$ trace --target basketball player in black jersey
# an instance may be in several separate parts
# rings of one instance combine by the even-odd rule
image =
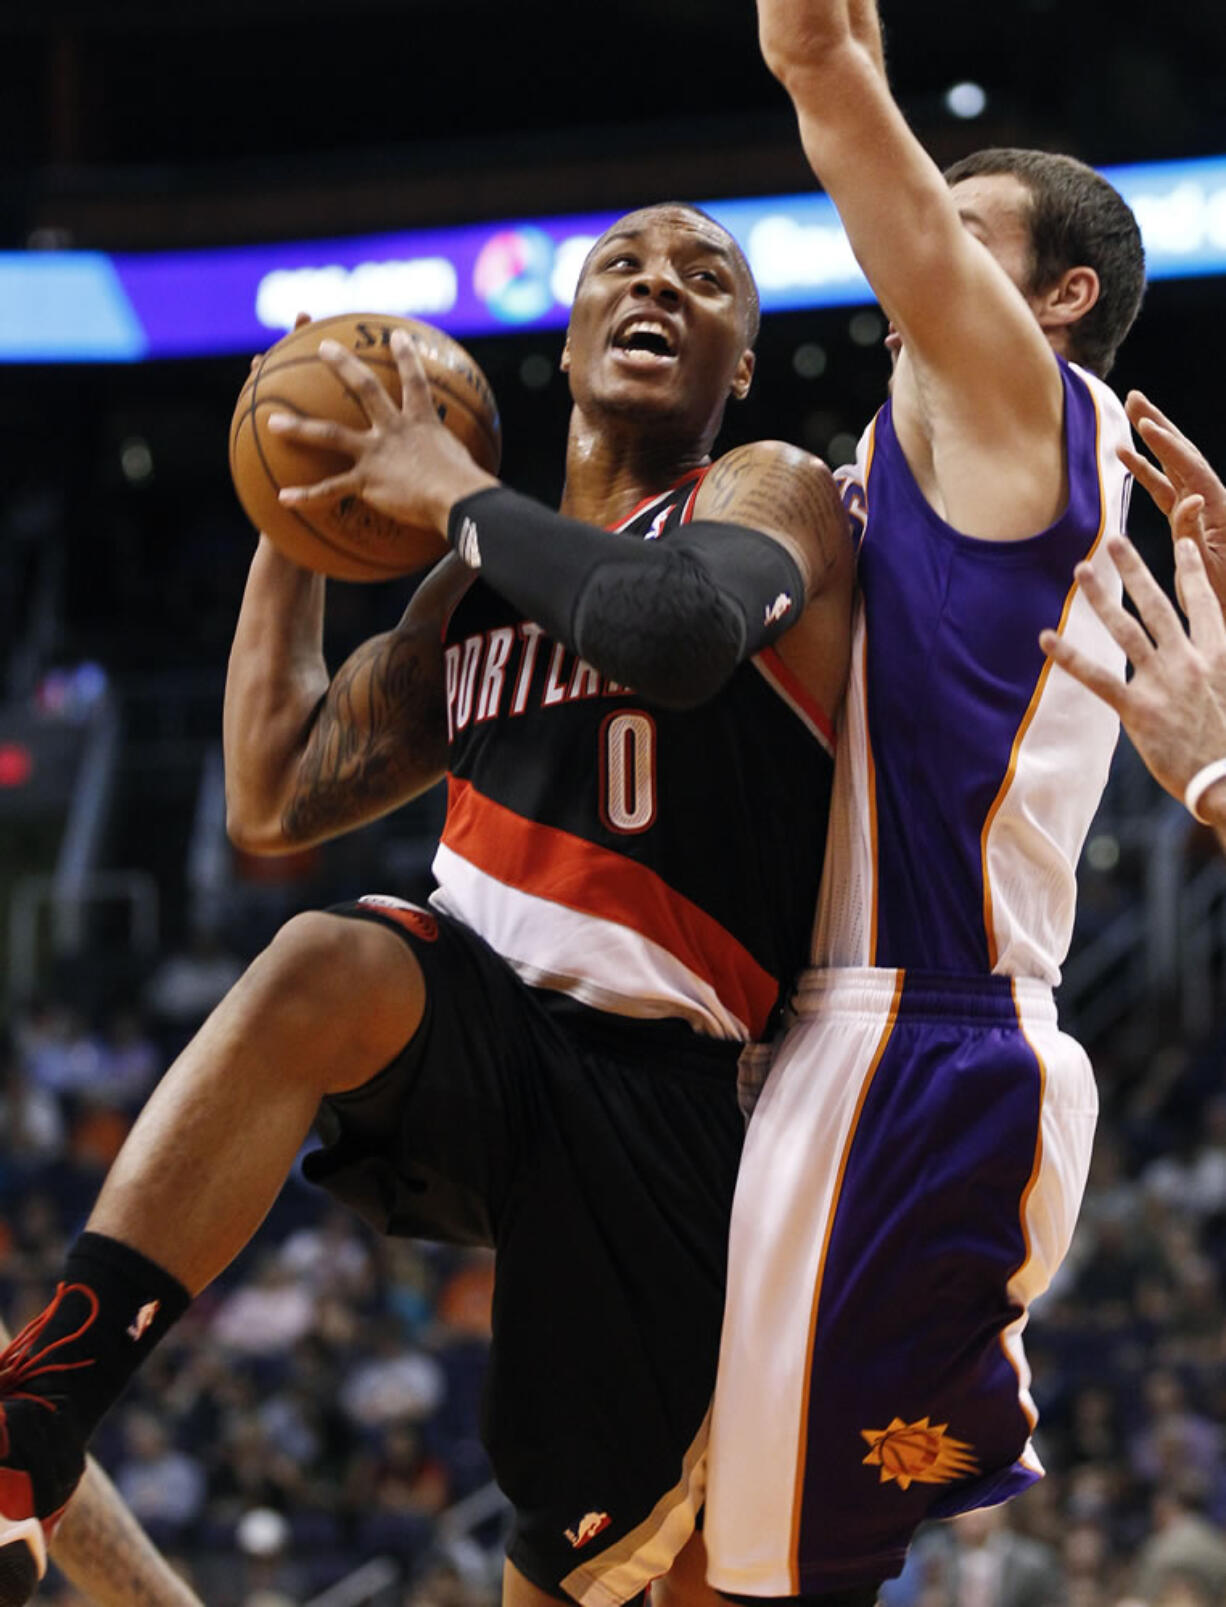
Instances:
[[[721,1314],[726,1230],[741,1134],[734,1073],[741,1042],[767,1031],[807,950],[831,782],[831,725],[846,673],[853,559],[844,514],[826,467],[793,447],[764,442],[709,459],[727,401],[748,390],[758,303],[748,267],[731,238],[700,211],[672,204],[630,214],[597,243],[580,278],[564,358],[574,399],[560,514],[499,486],[438,423],[412,347],[396,346],[405,401],[396,409],[361,363],[336,349],[329,358],[365,404],[368,431],[285,419],[285,434],[350,453],[348,474],[288,498],[304,505],[351,490],[408,523],[431,523],[457,547],[420,586],[398,628],[365,644],[329,679],[321,649],[325,583],[259,543],[232,646],[224,719],[230,835],[247,850],[272,854],[322,840],[384,813],[449,774],[449,808],[430,910],[384,895],[290,920],[167,1073],[114,1166],[48,1312],[0,1362],[0,1607],[25,1601],[40,1571],[42,1538],[77,1481],[87,1436],[153,1343],[254,1234],[318,1114],[328,1142],[311,1172],[383,1230],[496,1246],[498,1275],[484,1439],[515,1512],[504,1599],[517,1604],[560,1598],[616,1607],[667,1570],[695,1526]]]

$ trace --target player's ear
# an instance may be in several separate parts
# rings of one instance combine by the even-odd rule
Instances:
[[[571,355],[570,338],[568,333],[565,341],[559,364],[560,373],[568,373],[571,365]]]
[[[751,386],[755,365],[755,353],[747,348],[739,359],[730,388],[730,394],[734,400],[743,401],[748,394]]]
[[[1039,313],[1040,325],[1046,329],[1070,327],[1082,319],[1098,302],[1101,292],[1101,284],[1096,270],[1085,265],[1067,269],[1052,288],[1041,299],[1042,304]]]

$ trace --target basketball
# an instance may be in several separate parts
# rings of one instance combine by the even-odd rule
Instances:
[[[347,314],[303,324],[271,347],[251,372],[239,395],[230,428],[230,469],[236,492],[249,519],[287,556],[307,568],[336,579],[372,582],[399,577],[427,567],[447,552],[446,542],[435,530],[404,525],[351,494],[340,496],[333,505],[299,510],[285,506],[277,498],[282,487],[308,484],[345,471],[352,461],[345,454],[289,441],[267,429],[267,417],[277,411],[329,420],[362,430],[368,422],[359,401],[317,352],[325,337],[337,341],[370,366],[395,404],[400,402],[401,386],[389,339],[396,328],[407,331],[421,360],[440,419],[486,471],[497,474],[501,453],[500,421],[494,395],[480,367],[460,344],[433,326],[417,320],[378,314]]]

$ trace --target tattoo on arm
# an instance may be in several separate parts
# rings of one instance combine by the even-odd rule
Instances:
[[[282,828],[287,841],[313,842],[369,820],[414,796],[435,781],[445,768],[446,752],[441,650],[418,634],[394,631],[362,645],[340,669],[314,712],[294,791],[283,813]]]
[[[764,460],[751,451],[734,451],[715,464],[703,488],[705,495],[701,516],[780,532],[798,539],[807,531],[821,557],[814,563],[813,589],[818,589],[824,576],[835,566],[847,544],[848,520],[832,475],[812,461],[791,464],[777,457]]]

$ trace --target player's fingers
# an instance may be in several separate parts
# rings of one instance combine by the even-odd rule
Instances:
[[[1175,610],[1130,540],[1122,535],[1111,537],[1108,542],[1108,551],[1118,570],[1148,632],[1159,646],[1176,643],[1184,639],[1184,632]]]
[[[1040,646],[1048,657],[1120,713],[1126,693],[1126,685],[1104,668],[1053,630],[1044,630],[1039,637]]]
[[[336,373],[348,389],[356,395],[372,425],[392,422],[397,416],[397,410],[373,370],[365,363],[334,340],[326,339],[320,342],[318,354]]]
[[[359,495],[361,490],[357,470],[349,470],[309,485],[281,488],[278,494],[280,501],[284,504],[296,507],[322,504],[348,494]]]
[[[1185,480],[1198,485],[1212,472],[1202,453],[1173,426],[1146,419],[1141,421],[1138,430],[1144,442],[1158,459],[1167,476],[1173,480]]]
[[[1134,666],[1143,663],[1154,651],[1153,643],[1137,620],[1128,613],[1089,564],[1080,564],[1075,571],[1075,577],[1093,608],[1115,641],[1124,651]]]
[[[1177,431],[1177,427],[1170,418],[1139,389],[1132,389],[1125,398],[1125,410],[1130,421],[1138,430],[1142,420],[1151,420],[1170,430]]]
[[[1181,496],[1169,514],[1172,539],[1176,543],[1187,538],[1200,546],[1203,554],[1206,537],[1203,522],[1204,499],[1198,494]],[[1183,588],[1183,580],[1177,565],[1174,580],[1174,585],[1177,601],[1186,614],[1188,610]]]
[[[267,417],[267,426],[272,433],[309,445],[320,446],[347,453],[356,457],[369,437],[335,421],[314,419],[283,412],[274,412]]]
[[[397,329],[391,334],[390,347],[397,364],[402,388],[402,412],[411,416],[430,414],[434,411],[424,366],[412,340],[405,330]]]
[[[1203,542],[1205,538],[1203,519],[1205,504],[1204,497],[1197,493],[1180,497],[1170,513],[1170,520],[1173,540],[1177,542],[1187,538],[1198,544]]]
[[[1162,513],[1168,514],[1175,501],[1175,490],[1167,476],[1145,456],[1126,446],[1119,446],[1117,450],[1117,457],[1149,494]]]
[[[1226,644],[1226,628],[1220,603],[1209,581],[1201,550],[1194,540],[1184,538],[1177,541],[1175,550],[1176,570],[1182,602],[1188,617],[1192,640],[1200,649],[1211,652],[1220,652]]]

